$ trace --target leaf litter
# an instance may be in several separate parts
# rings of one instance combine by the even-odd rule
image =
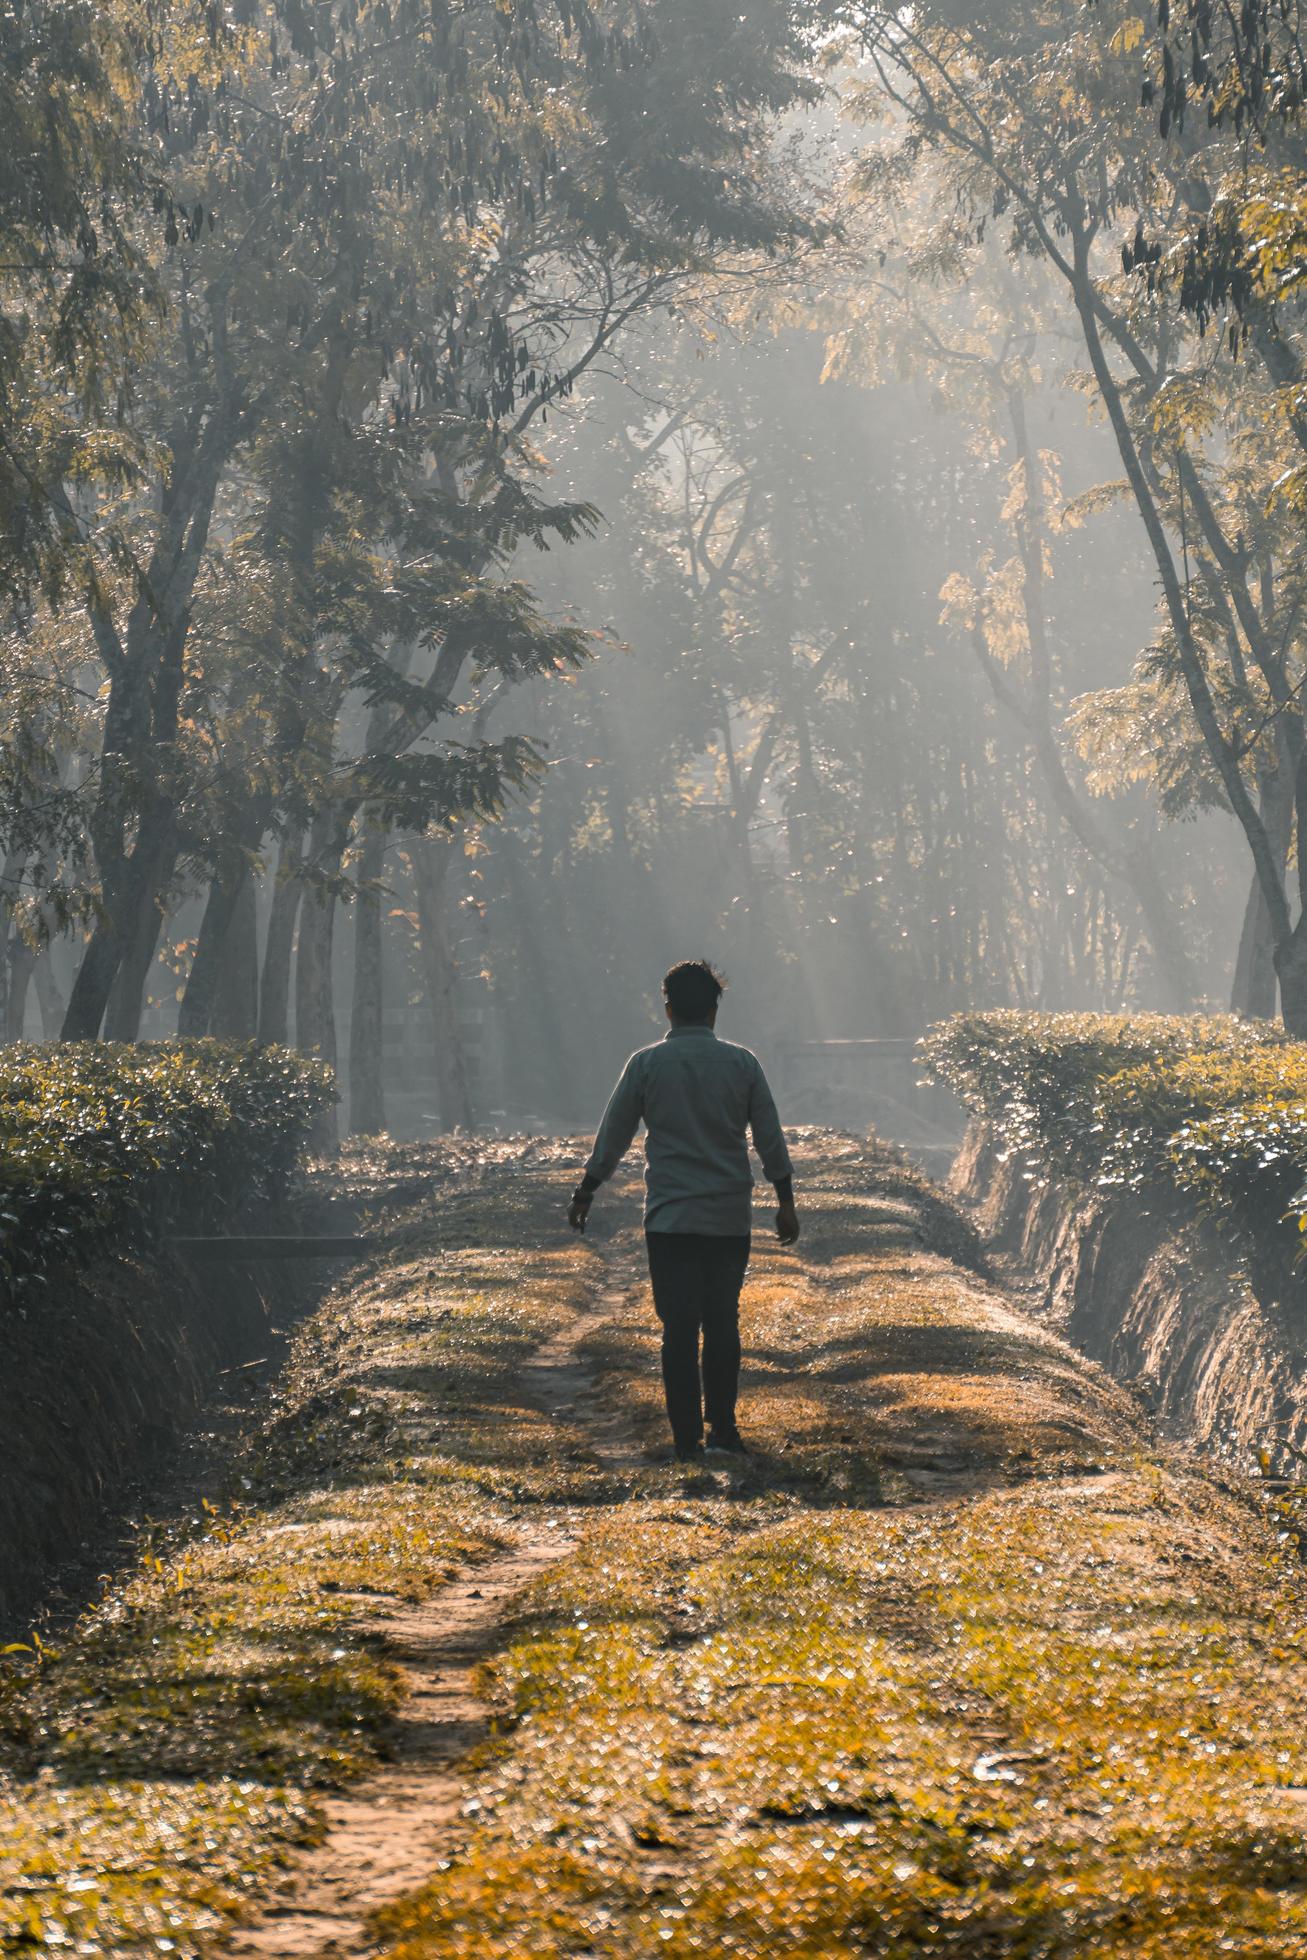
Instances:
[[[0,1950],[198,1954],[217,1949],[321,1830],[321,1801],[384,1754],[403,1683],[379,1636],[378,1602],[437,1598],[449,1576],[552,1524],[571,1547],[511,1605],[478,1680],[496,1727],[467,1765],[464,1801],[430,1881],[379,1914],[369,1939],[394,1956],[772,1956],[1097,1956],[1307,1955],[1305,1609],[1299,1568],[1264,1512],[1151,1445],[1126,1397],[978,1278],[964,1222],[889,1152],[810,1136],[800,1150],[807,1227],[801,1262],[760,1243],[746,1302],[745,1416],[757,1454],[688,1475],[663,1463],[655,1330],[619,1201],[583,1244],[557,1230],[568,1146],[451,1174],[440,1195],[386,1202],[394,1155],[345,1171],[374,1196],[383,1246],[300,1333],[280,1399],[236,1466],[250,1493],[112,1590],[52,1659],[6,1661],[0,1801]],[[530,1356],[616,1275],[626,1294],[578,1335],[589,1385],[570,1412],[545,1415],[522,1387]]]

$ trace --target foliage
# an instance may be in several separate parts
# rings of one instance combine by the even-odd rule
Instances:
[[[954,372],[954,415],[923,414],[920,389],[898,384],[900,341],[916,340],[918,370],[936,383],[928,333],[1004,343],[999,267],[984,265],[957,294],[923,284],[919,307],[898,309],[875,282],[865,233],[855,262],[807,268],[803,293],[778,280],[761,325],[711,286],[695,316],[646,328],[622,389],[601,378],[586,386],[583,415],[551,445],[563,488],[591,486],[610,520],[595,540],[550,558],[539,590],[558,607],[611,618],[632,653],[605,652],[567,686],[531,690],[550,766],[532,798],[450,851],[451,937],[475,904],[480,931],[465,960],[469,1001],[487,984],[518,1050],[513,1121],[538,1111],[578,1125],[608,1088],[609,1059],[641,1037],[629,1005],[683,944],[714,948],[732,979],[731,1017],[764,1052],[797,1032],[909,1034],[964,1003],[1169,1000],[1154,940],[1140,936],[1124,882],[1091,856],[1047,796],[1022,720],[997,701],[965,635],[941,620],[936,595],[954,567],[984,546],[1010,558],[1011,479],[995,459],[1007,422],[1002,392],[995,426]],[[1071,693],[1115,679],[1129,665],[1139,611],[1151,605],[1125,512],[1094,528],[1058,534],[1047,602],[1052,717]],[[1140,793],[1081,805],[1147,859],[1201,979],[1222,893],[1218,838],[1177,829],[1163,837]],[[1102,436],[1066,426],[1051,328],[1045,367],[1011,357],[1056,517],[1048,444],[1058,443],[1069,485],[1100,466]],[[557,1002],[586,995],[586,1022],[561,1013],[545,1041],[533,1037],[542,989]],[[803,1119],[858,1121],[852,1098],[839,1112],[813,1095]],[[638,430],[625,424],[631,388],[651,404]],[[1003,673],[1016,694],[1027,693],[1024,656]],[[836,368],[829,337],[847,322]],[[979,331],[992,292],[992,331]]]
[[[932,1031],[922,1047],[929,1066],[998,1131],[1006,1146],[1077,1185],[1107,1194],[1181,1191],[1238,1230],[1257,1259],[1284,1260],[1307,1225],[1307,1045],[1288,1041],[1267,1027],[1220,1018],[987,1015],[963,1016]]]
[[[270,1193],[291,1167],[315,1116],[333,1097],[329,1076],[319,1065],[281,1050],[204,1041],[136,1045],[86,1044],[10,1049],[0,1067],[0,1275],[12,1289],[44,1284],[45,1269],[58,1261],[84,1259],[103,1246],[155,1230],[168,1218],[199,1226],[215,1222],[244,1201]]]
[[[141,459],[139,444],[121,416],[128,368],[144,349],[158,310],[161,288],[133,224],[148,197],[141,145],[132,121],[137,96],[134,63],[142,51],[149,11],[168,21],[172,6],[92,5],[83,0],[22,0],[0,12],[0,126],[6,134],[0,160],[0,562],[8,592],[17,596],[41,584],[52,595],[63,588],[80,532],[66,493],[71,483],[81,492],[131,476]]]
[[[0,1656],[0,1953],[16,1956],[79,1941],[102,1953],[168,1952],[193,1960],[278,1883],[283,1865],[322,1834],[321,1798],[385,1756],[406,1680],[361,1612],[364,1599],[386,1615],[433,1596],[451,1574],[508,1544],[544,1499],[592,1505],[609,1487],[595,1463],[575,1464],[543,1419],[520,1407],[522,1361],[580,1307],[592,1249],[572,1242],[541,1252],[548,1219],[557,1217],[551,1184],[503,1175],[547,1153],[534,1144],[426,1153],[429,1180],[481,1183],[441,1203],[401,1191],[415,1165],[351,1152],[342,1180],[331,1172],[320,1187],[324,1199],[402,1200],[379,1228],[384,1259],[343,1286],[301,1327],[276,1397],[247,1423],[225,1490],[172,1530],[153,1528],[136,1560],[69,1632]]]
[[[198,0],[133,9],[63,8],[53,107],[69,112],[78,78],[117,59],[111,104],[87,87],[71,133],[56,118],[49,147],[102,125],[129,191],[149,180],[154,212],[113,209],[116,241],[135,252],[138,311],[157,298],[163,319],[113,399],[112,431],[74,403],[65,418],[101,459],[97,475],[74,453],[40,500],[75,541],[55,628],[44,610],[0,621],[29,701],[49,679],[49,641],[74,648],[72,689],[44,688],[54,724],[36,749],[17,703],[0,730],[0,833],[9,885],[34,889],[33,936],[97,914],[63,1032],[133,1039],[160,922],[202,881],[218,892],[196,944],[199,973],[182,1031],[211,1031],[219,949],[242,885],[270,836],[307,829],[305,884],[347,895],[351,836],[495,815],[527,774],[524,742],[456,744],[436,724],[481,713],[511,682],[565,673],[592,650],[585,632],[544,619],[507,567],[514,552],[571,541],[598,521],[588,500],[556,505],[535,492],[541,461],[524,440],[531,425],[567,413],[577,380],[637,316],[724,253],[762,265],[781,247],[815,239],[822,227],[792,204],[764,140],[779,113],[815,98],[803,9],[765,0],[742,22],[725,0],[426,5],[420,0],[282,0],[224,11]],[[98,764],[59,783],[56,759],[70,749],[98,751]],[[330,1054],[330,1036],[306,1016],[300,1045]],[[73,252],[84,270],[98,249],[83,222]],[[56,297],[38,294],[37,328],[47,332]]]
[[[1280,1246],[1286,1225],[1300,1236],[1307,1232],[1307,1051],[1295,1043],[1275,1067],[1251,1065],[1237,1072],[1237,1079],[1206,1083],[1168,1143],[1169,1163],[1179,1184],[1196,1192],[1207,1207],[1239,1224],[1254,1245]]]
[[[1039,1151],[1067,1167],[1095,1164],[1104,1142],[1098,1124],[1098,1097],[1104,1083],[1147,1064],[1176,1065],[1193,1056],[1237,1057],[1257,1053],[1270,1044],[1279,1053],[1283,1039],[1266,1026],[1225,1017],[1153,1015],[1035,1014],[1004,1010],[957,1016],[929,1031],[921,1051],[929,1069],[974,1111],[999,1124],[1006,1139],[1017,1149]]]
[[[1160,0],[1153,21],[1131,14],[1117,30],[1113,41],[1125,51],[1140,50],[1140,107],[1156,116],[1158,133],[1190,162],[1206,148],[1219,158],[1211,195],[1185,213],[1173,212],[1170,230],[1126,251],[1126,265],[1159,280],[1202,325],[1225,309],[1235,316],[1234,341],[1273,318],[1307,277],[1307,211],[1302,172],[1302,114],[1307,92],[1301,0],[1243,0],[1238,8],[1190,0],[1182,7]],[[1239,141],[1233,152],[1218,141],[1228,131]]]
[[[911,11],[853,3],[847,17],[899,126],[887,146],[901,171],[925,154],[939,179],[934,229],[964,264],[981,257],[996,229],[1012,263],[1037,262],[1062,284],[1069,324],[1091,370],[1080,384],[1101,403],[1157,570],[1162,616],[1155,644],[1143,648],[1132,693],[1117,704],[1133,724],[1134,760],[1151,762],[1170,810],[1220,797],[1243,829],[1265,914],[1262,949],[1239,975],[1239,1007],[1270,1014],[1276,976],[1286,1028],[1307,1038],[1307,933],[1289,890],[1296,780],[1307,779],[1302,703],[1302,531],[1296,513],[1303,477],[1302,367],[1294,295],[1301,223],[1274,158],[1251,169],[1233,117],[1177,138],[1173,103],[1163,131],[1140,97],[1149,61],[1144,20],[1122,0],[1085,7],[1068,0],[1044,0],[1034,9],[927,4]],[[1243,269],[1247,314],[1222,338],[1203,336],[1214,306],[1222,303],[1187,261],[1231,228],[1220,207],[1242,177],[1252,272]],[[1203,24],[1223,34],[1216,9],[1193,6],[1176,32],[1201,68]],[[1083,751],[1103,763],[1126,752],[1120,725],[1109,745],[1098,744],[1092,702],[1078,733]],[[865,181],[884,184],[887,165],[874,149]],[[1175,279],[1189,299],[1178,315],[1164,291]],[[1302,179],[1290,134],[1286,163]],[[1266,294],[1284,295],[1277,313],[1267,311]],[[1176,48],[1166,48],[1165,68],[1175,74]]]
[[[755,989],[762,1014],[870,1033],[907,1033],[962,1001],[1186,1004],[1222,984],[1200,968],[1230,935],[1218,845],[1158,835],[1150,790],[1167,816],[1226,808],[1169,644],[1132,691],[1119,686],[1147,634],[1152,601],[1133,512],[1105,509],[1100,436],[1064,426],[1070,300],[1034,252],[1065,153],[1085,160],[1075,195],[1107,185],[1091,216],[1095,289],[1157,366],[1163,329],[1116,250],[1153,186],[1155,132],[1138,110],[1139,40],[1116,37],[1124,9],[1042,4],[1033,36],[1015,8],[840,9],[858,53],[849,67],[806,3],[541,6],[276,3],[240,9],[220,45],[158,46],[145,64],[135,122],[175,206],[140,238],[171,307],[124,411],[148,476],[94,501],[84,611],[20,620],[7,651],[0,799],[20,1027],[28,943],[107,917],[67,1032],[133,1034],[141,990],[187,1034],[250,1025],[258,928],[228,930],[241,898],[282,850],[278,919],[298,942],[297,1040],[330,1058],[331,907],[359,894],[360,968],[393,984],[396,921],[418,916],[395,833],[441,829],[452,838],[446,941],[463,951],[462,1021],[496,988],[505,1036],[543,1077],[523,1105],[559,1113],[600,1047],[566,1024],[535,1039],[534,965],[563,999],[582,944],[617,988],[660,959],[675,919],[745,972],[782,941],[783,986]],[[1242,578],[1244,598],[1274,589],[1267,626],[1293,694],[1298,567],[1288,483],[1273,526],[1263,506],[1284,462],[1265,398],[1172,336],[1168,387],[1140,385],[1129,401],[1164,479],[1175,442],[1211,437],[1206,482],[1231,489],[1227,528],[1275,578]],[[1191,615],[1251,782],[1293,719],[1246,658],[1240,679],[1195,567]],[[886,108],[875,61],[939,63],[935,129]],[[938,116],[957,101],[981,152],[941,165]],[[809,146],[795,114],[825,90],[823,131],[848,103],[837,143]],[[266,1034],[285,1035],[290,954],[273,969]],[[429,983],[430,920],[413,925],[410,1006]],[[592,663],[599,620],[638,657]],[[848,187],[839,251],[817,215]],[[1238,471],[1216,454],[1228,424],[1239,437]],[[176,915],[208,888],[202,921]]]

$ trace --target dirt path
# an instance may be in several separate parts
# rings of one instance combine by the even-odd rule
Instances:
[[[670,1464],[632,1192],[617,1193],[591,1241],[559,1230],[561,1162],[527,1165],[393,1216],[379,1257],[350,1276],[300,1334],[277,1396],[249,1443],[249,1503],[203,1518],[170,1557],[148,1562],[0,1707],[0,1954],[44,1949],[226,1960],[404,1959],[818,1960],[1086,1952],[1098,1960],[1307,1960],[1307,1863],[1300,1826],[1307,1767],[1307,1600],[1274,1521],[1150,1443],[1130,1400],[973,1268],[964,1224],[902,1164],[847,1139],[804,1142],[805,1234],[797,1257],[759,1231],[745,1304],[742,1412],[752,1454],[685,1469]]]
[[[325,1805],[326,1837],[291,1871],[284,1893],[256,1925],[239,1933],[227,1949],[232,1956],[364,1955],[375,1950],[365,1931],[367,1915],[427,1879],[445,1852],[467,1792],[455,1766],[487,1733],[487,1710],[471,1686],[472,1670],[499,1641],[507,1601],[570,1548],[564,1532],[542,1532],[448,1586],[422,1606],[377,1617],[387,1653],[404,1667],[412,1690],[399,1716],[393,1763]]]
[[[582,1522],[562,1503],[548,1517],[522,1516],[517,1542],[500,1556],[472,1568],[418,1607],[395,1609],[361,1599],[360,1629],[380,1635],[386,1655],[402,1665],[411,1687],[400,1714],[393,1762],[324,1805],[327,1830],[322,1843],[296,1862],[257,1924],[238,1933],[226,1950],[232,1960],[300,1960],[309,1955],[358,1960],[383,1950],[368,1928],[372,1914],[419,1888],[455,1857],[476,1821],[468,1759],[490,1731],[491,1711],[473,1686],[477,1665],[504,1647],[513,1632],[513,1602],[530,1583],[575,1552]],[[628,1405],[614,1398],[594,1356],[594,1342],[606,1331],[625,1342],[644,1341],[644,1355],[627,1349],[631,1375],[650,1374],[652,1332],[627,1312],[644,1279],[638,1242],[621,1235],[604,1245],[604,1265],[585,1304],[539,1345],[523,1366],[527,1399],[581,1448],[632,1489],[649,1464],[647,1421],[642,1436]],[[938,1454],[942,1438],[916,1421],[902,1476],[914,1505],[943,1501],[970,1481],[966,1458]],[[665,1883],[687,1868],[664,1851],[641,1854],[647,1882]],[[730,1483],[728,1472],[707,1468],[692,1473],[700,1486]],[[993,1318],[1005,1326],[1009,1316],[994,1302]]]
[[[323,1805],[327,1834],[288,1873],[280,1894],[256,1924],[241,1930],[225,1949],[231,1960],[294,1960],[310,1955],[366,1956],[379,1950],[366,1929],[370,1914],[424,1883],[448,1854],[462,1824],[470,1786],[459,1766],[489,1732],[490,1712],[472,1684],[477,1665],[502,1644],[514,1599],[530,1582],[575,1549],[565,1516],[524,1524],[518,1542],[502,1555],[469,1570],[419,1606],[362,1613],[358,1625],[380,1636],[387,1656],[403,1668],[411,1688],[397,1720],[393,1762]],[[539,1347],[524,1366],[530,1399],[551,1422],[583,1426],[587,1445],[607,1467],[619,1472],[636,1467],[643,1453],[623,1429],[622,1416],[602,1409],[595,1368],[580,1357],[579,1345],[625,1304],[640,1275],[630,1251],[614,1250],[602,1292]]]

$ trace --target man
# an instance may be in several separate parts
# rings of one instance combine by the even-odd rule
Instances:
[[[747,1130],[778,1199],[775,1228],[782,1244],[793,1244],[799,1235],[790,1161],[771,1090],[757,1059],[748,1049],[717,1039],[714,1029],[723,983],[706,961],[687,961],[671,967],[662,985],[669,1030],[664,1040],[631,1056],[608,1103],[586,1170],[569,1206],[569,1223],[583,1232],[595,1191],[614,1173],[643,1118],[646,1128],[646,1200],[644,1221],[655,1308],[662,1325],[662,1372],[676,1458],[686,1462],[703,1457],[705,1411],[708,1449],[747,1454],[736,1424],[740,1347],[737,1306],[749,1256],[753,1182],[746,1140]],[[699,1345],[703,1340],[701,1400]]]

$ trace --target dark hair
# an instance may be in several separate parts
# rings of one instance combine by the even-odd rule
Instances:
[[[663,982],[664,998],[677,1020],[690,1023],[705,1023],[713,1013],[726,984],[708,962],[700,960],[679,962],[668,970]]]

